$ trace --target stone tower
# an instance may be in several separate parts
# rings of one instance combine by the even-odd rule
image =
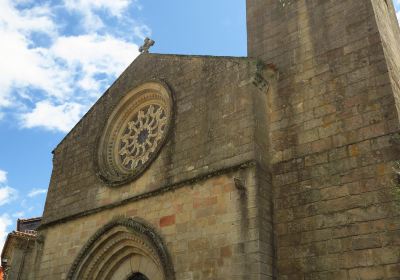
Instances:
[[[400,259],[399,255],[400,235],[399,211],[394,200],[400,200],[392,191],[398,182],[394,181],[393,162],[400,159],[399,113],[400,109],[400,33],[392,0],[247,0],[248,48],[249,56],[275,64],[279,71],[278,88],[269,95],[269,129],[274,211],[273,217],[275,258],[275,276],[280,279],[400,279]]]

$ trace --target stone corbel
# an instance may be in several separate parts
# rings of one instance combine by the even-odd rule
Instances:
[[[277,81],[279,74],[279,73],[275,65],[271,64],[265,64],[261,62],[258,62],[257,66],[257,70],[253,77],[251,81],[253,85],[257,87],[261,92],[267,93],[272,85],[274,81]]]

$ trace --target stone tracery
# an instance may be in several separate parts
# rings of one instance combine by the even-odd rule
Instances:
[[[126,94],[113,111],[108,120],[99,142],[97,157],[97,168],[99,177],[109,185],[120,185],[134,179],[142,173],[147,166],[154,160],[165,141],[170,127],[173,111],[173,104],[171,94],[167,86],[158,82],[150,82],[138,87]]]
[[[156,105],[151,105],[146,108],[139,110],[132,120],[128,122],[120,141],[120,145],[119,154],[122,165],[126,168],[132,170],[145,163],[149,160],[151,154],[155,152],[158,144],[161,140],[167,123],[167,117],[163,108]]]

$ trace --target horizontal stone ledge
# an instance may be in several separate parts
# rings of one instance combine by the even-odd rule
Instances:
[[[81,212],[65,217],[55,220],[47,222],[42,224],[38,227],[38,231],[43,230],[51,226],[63,223],[82,217],[101,212],[101,211],[106,210],[112,209],[120,206],[143,199],[155,196],[174,190],[178,189],[185,186],[193,186],[193,184],[203,181],[210,178],[244,169],[247,169],[258,165],[256,160],[249,160],[243,162],[213,171],[203,173],[189,179],[183,179],[183,180],[162,186],[156,190],[135,196],[116,202],[89,210]]]

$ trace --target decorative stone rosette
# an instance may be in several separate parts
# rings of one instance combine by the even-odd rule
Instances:
[[[144,171],[157,155],[165,140],[171,125],[172,113],[173,104],[171,94],[166,86],[157,82],[150,82],[138,87],[131,91],[122,99],[109,118],[99,142],[97,157],[98,163],[98,175],[102,180],[111,185],[120,185],[134,179]]]

